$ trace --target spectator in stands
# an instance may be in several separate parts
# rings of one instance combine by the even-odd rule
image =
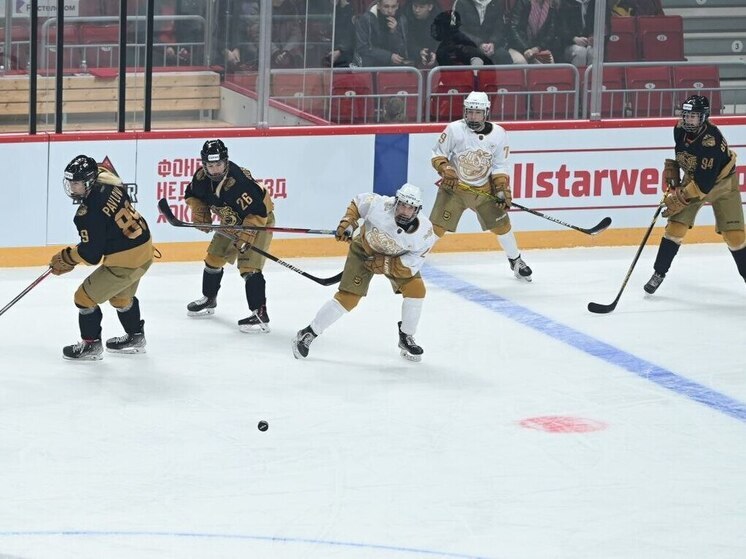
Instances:
[[[303,33],[301,23],[305,11],[301,9],[296,0],[272,0],[273,9],[272,14],[272,26],[271,65],[278,68],[297,68],[303,66]]]
[[[388,97],[384,102],[382,120],[385,122],[404,122],[406,118],[406,100],[401,96]]]
[[[561,47],[557,32],[557,0],[517,0],[509,16],[508,21],[509,47],[522,55],[522,63],[552,63],[562,59]]]
[[[568,62],[579,67],[589,66],[592,62],[593,54],[593,44],[595,0],[560,0],[558,15],[558,32],[563,51],[563,62]],[[607,6],[605,21],[607,29],[610,21],[611,9]]]
[[[258,0],[218,0],[215,10],[216,20],[216,29],[214,34],[215,60],[223,64],[227,73],[256,70],[258,62],[259,24],[260,9]]]
[[[484,55],[490,58],[494,64],[511,64],[515,61],[508,49],[508,40],[503,3],[499,0],[455,0],[452,9],[460,14],[461,20],[461,32],[477,45]]]
[[[635,17],[638,16],[657,16],[664,15],[660,0],[612,0],[610,3],[613,16]]]
[[[431,36],[431,27],[436,16],[434,5],[435,0],[410,0],[405,7],[403,17],[407,20],[408,38],[408,51],[414,59],[415,65],[419,68],[430,68],[436,65],[436,51],[439,43]]]
[[[323,66],[348,67],[353,60],[355,47],[355,29],[353,19],[354,13],[352,4],[347,0],[323,0],[314,7],[313,20],[309,22],[309,26],[315,27],[318,40],[328,45],[328,50],[323,58]]]
[[[461,20],[459,12],[445,11],[437,15],[431,28],[432,37],[439,43],[436,53],[437,64],[441,66],[468,65],[477,66],[493,64],[492,59],[485,54],[470,38],[460,31]]]
[[[155,4],[154,16],[158,16],[154,23],[154,45],[160,45],[154,51],[154,65],[175,66],[191,65],[195,63],[204,64],[205,23],[196,19],[185,20],[172,18],[167,16],[200,16],[205,17],[205,3],[198,0],[162,0]],[[144,43],[146,24],[144,19],[137,24],[138,43]],[[141,2],[138,6],[138,15],[143,16],[147,15],[147,2]]]
[[[376,10],[367,11],[359,16],[355,24],[356,36],[356,64],[364,67],[387,66],[404,66],[413,65],[413,60],[408,56],[407,45],[407,20],[399,15],[399,0],[377,0]]]

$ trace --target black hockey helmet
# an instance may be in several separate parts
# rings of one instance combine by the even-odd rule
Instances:
[[[692,133],[697,132],[708,119],[710,114],[710,103],[707,97],[699,95],[691,95],[682,104],[681,109],[682,127],[688,132]],[[699,119],[697,123],[692,122],[692,120],[685,118],[689,115],[695,115],[699,115]]]
[[[95,183],[99,173],[98,165],[94,159],[85,155],[78,155],[65,167],[64,174],[63,184],[66,194],[70,197],[76,200],[84,199],[88,194]],[[74,182],[81,182],[86,190],[82,193],[74,193],[72,187]]]
[[[451,36],[461,25],[461,16],[457,11],[449,10],[440,13],[435,17],[431,26],[431,37],[437,41],[441,41]]]
[[[228,150],[224,143],[219,139],[209,140],[204,143],[200,154],[205,172],[211,180],[219,181],[228,173],[228,161],[229,159]],[[216,174],[211,174],[207,169],[207,163],[214,163],[220,161],[225,161],[225,167],[222,173]]]

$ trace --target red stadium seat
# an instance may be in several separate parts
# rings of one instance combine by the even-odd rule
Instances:
[[[610,62],[621,62],[636,61],[640,60],[640,55],[638,51],[637,34],[637,18],[633,17],[620,17],[616,16],[611,18],[611,24],[610,31],[606,45],[605,61]]]
[[[463,117],[463,102],[467,94],[474,90],[475,82],[473,70],[442,71],[436,77],[431,95],[431,120],[439,122],[449,122]]]
[[[679,104],[692,95],[703,95],[709,98],[712,115],[721,114],[723,109],[721,97],[719,68],[717,66],[699,65],[695,66],[672,66],[673,78],[673,84],[675,88],[683,91],[677,92],[678,102]]]
[[[678,61],[685,60],[683,38],[683,18],[679,16],[642,16],[637,18],[638,31],[641,47],[641,59],[647,61]]]
[[[673,86],[670,66],[653,66],[651,67],[628,67],[624,69],[627,92],[627,99],[632,111],[631,116],[636,118],[657,117],[668,117],[674,115],[674,103],[672,90]],[[670,91],[659,91],[666,88]]]
[[[118,55],[119,28],[118,24],[105,24],[101,25],[89,24],[83,24],[80,29],[80,40],[83,45],[92,45],[83,48],[83,55],[89,67],[110,67],[117,66],[119,62]]]
[[[273,72],[271,79],[271,97],[277,101],[296,108],[301,111],[323,117],[325,112],[324,70],[312,70],[310,71],[286,72]]]
[[[369,123],[375,122],[375,113],[373,99],[373,74],[369,72],[354,72],[344,73],[336,71],[332,74],[331,87],[331,108],[330,121],[342,124]]]
[[[498,121],[521,120],[527,119],[527,89],[525,73],[524,69],[489,69],[479,71],[477,78],[478,82],[478,90],[487,93],[491,101],[491,118]]]
[[[383,70],[377,74],[377,88],[378,98],[382,104],[393,97],[400,97],[404,103],[404,117],[405,121],[410,122],[416,121],[419,98],[418,95],[418,76],[413,72],[387,72]],[[383,111],[383,106],[379,109]]]
[[[625,115],[625,91],[624,68],[620,67],[605,67],[603,71],[601,101],[601,114],[602,118],[623,118]],[[585,97],[587,105],[590,111],[590,90],[593,68],[588,69],[588,76],[587,83],[589,88],[585,93]]]
[[[555,68],[547,66],[538,65],[527,70],[527,86],[530,93],[530,109],[532,118],[541,120],[564,119],[575,118],[576,84],[575,73],[572,68]]]

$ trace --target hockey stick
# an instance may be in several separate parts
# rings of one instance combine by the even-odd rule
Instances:
[[[514,202],[511,202],[511,206],[534,215],[580,232],[590,235],[595,235],[607,229],[612,222],[611,217],[605,217],[597,224],[590,228],[584,228],[570,224],[556,218]],[[489,193],[478,190],[469,185],[459,182],[459,188],[477,195],[483,196],[496,201],[501,201],[498,197]],[[439,186],[441,181],[440,180],[435,183]]]
[[[342,275],[342,271],[333,277],[325,278],[321,278],[314,276],[271,254],[259,248],[252,245],[246,245],[239,251],[251,250],[317,283],[324,286],[333,285],[340,282]],[[189,226],[194,225],[183,222],[175,217],[168,204],[162,205],[159,201],[159,209],[169,223],[177,227]],[[231,234],[224,230],[217,230],[216,232],[221,235],[234,241],[239,240],[236,236]]]
[[[614,301],[610,304],[606,305],[593,302],[589,302],[587,307],[590,312],[598,314],[604,314],[612,312],[616,307],[640,256],[651,234],[657,220],[661,212],[665,206],[662,202],[658,207],[637,251],[637,252],[630,266],[619,291]]]
[[[327,235],[336,235],[336,230],[278,227],[272,226],[268,227],[256,226],[248,226],[240,225],[232,226],[209,224],[198,224],[186,222],[178,219],[171,210],[167,200],[165,198],[158,201],[158,206],[161,212],[170,224],[179,227],[185,227],[207,229],[213,231],[217,231],[229,229],[232,230],[249,230],[279,232],[312,234]]]
[[[30,291],[35,287],[43,280],[52,272],[52,268],[50,267],[35,280],[18,295],[5,306],[0,310],[0,316],[3,314],[14,305]]]

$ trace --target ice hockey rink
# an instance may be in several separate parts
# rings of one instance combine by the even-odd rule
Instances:
[[[184,305],[200,295],[201,263],[157,263],[142,281],[140,293],[148,345],[145,356],[105,355],[103,362],[64,362],[61,347],[78,340],[77,315],[71,296],[89,269],[46,279],[0,318],[3,354],[0,390],[0,555],[1,559],[300,558],[690,559],[746,557],[746,288],[724,244],[684,246],[660,290],[651,298],[641,290],[651,271],[659,234],[651,239],[615,312],[596,316],[585,310],[588,302],[610,303],[614,299],[637,247],[524,251],[535,277],[530,285],[512,278],[503,252],[432,254],[424,274],[429,291],[416,340],[426,351],[420,364],[399,357],[397,331],[401,303],[383,278],[375,278],[368,298],[314,342],[307,361],[294,360],[289,342],[334,292],[269,261],[266,266],[271,334],[242,335],[235,322],[247,315],[242,282],[235,269],[226,271],[215,317],[188,319]],[[12,299],[45,270],[37,268],[0,269],[0,307]],[[342,270],[343,258],[286,260],[316,276],[331,276]],[[104,305],[104,338],[123,333],[112,308]],[[260,419],[270,422],[266,433],[256,429]]]

